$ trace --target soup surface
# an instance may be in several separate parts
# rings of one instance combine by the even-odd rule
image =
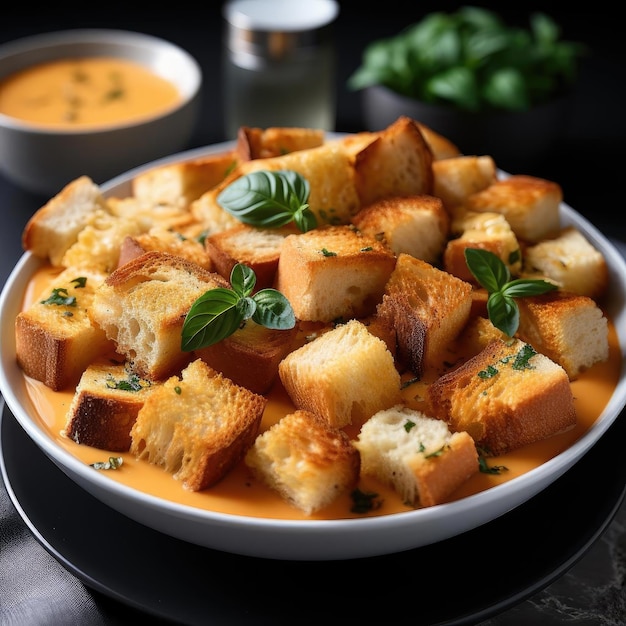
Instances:
[[[181,98],[177,86],[138,63],[114,57],[87,57],[83,58],[57,60],[36,65],[16,73],[0,82],[0,113],[28,122],[57,127],[75,128],[128,122],[159,113],[175,105]]]
[[[73,395],[73,390],[54,392],[38,381],[24,377],[25,391],[31,402],[30,412],[49,435],[60,447],[87,464],[106,462],[111,456],[124,458],[120,469],[104,471],[107,477],[143,492],[174,502],[218,512],[264,518],[287,519],[336,519],[383,515],[411,510],[391,488],[372,478],[362,478],[358,488],[365,492],[376,493],[379,507],[365,514],[353,512],[351,494],[345,493],[324,510],[308,516],[286,502],[268,488],[254,479],[243,462],[215,486],[200,492],[192,492],[183,488],[180,482],[161,468],[136,459],[130,453],[118,454],[78,444],[61,434]],[[487,459],[489,467],[504,466],[504,470],[496,474],[478,472],[459,488],[448,500],[456,500],[508,481],[532,470],[567,449],[589,429],[604,410],[616,387],[621,367],[621,352],[614,326],[609,319],[610,356],[607,362],[596,364],[571,383],[577,412],[577,424],[573,429],[527,446],[505,455]],[[285,415],[295,409],[279,380],[271,390],[260,430],[265,430]],[[36,273],[26,291],[23,307],[27,307],[36,295],[43,292],[43,287],[57,271],[45,266]],[[404,400],[408,406],[421,409],[421,389],[419,385],[408,385],[404,391]],[[358,433],[358,426],[354,425],[345,430],[354,438]]]

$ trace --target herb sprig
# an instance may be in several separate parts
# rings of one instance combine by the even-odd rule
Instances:
[[[295,327],[295,315],[289,302],[281,292],[272,288],[263,289],[252,295],[256,282],[256,276],[253,270],[247,266],[239,263],[234,266],[230,276],[231,288],[215,288],[207,291],[195,301],[187,314],[183,324],[181,346],[182,351],[191,351],[215,344],[231,335],[244,324],[246,320],[251,319],[258,324],[270,329],[286,330]]]
[[[464,253],[468,268],[476,279],[488,292],[487,312],[490,320],[494,326],[512,338],[519,326],[519,308],[514,298],[538,295],[558,289],[556,285],[541,279],[519,279],[511,280],[511,275],[509,269],[499,257],[490,251],[479,249],[467,248]]]
[[[258,227],[275,228],[294,222],[301,232],[306,232],[317,227],[317,218],[309,207],[310,183],[300,174],[292,170],[259,170],[237,178],[218,194],[217,201],[222,208],[242,222]]]

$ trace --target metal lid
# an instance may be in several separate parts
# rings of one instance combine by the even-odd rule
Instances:
[[[338,3],[334,0],[232,0],[224,5],[223,13],[226,23],[226,40],[228,48],[233,52],[276,60],[306,52],[330,40],[330,25],[335,19],[339,11]]]

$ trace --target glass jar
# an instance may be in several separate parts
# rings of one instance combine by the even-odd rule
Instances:
[[[232,0],[224,6],[223,14],[225,20],[223,74],[223,103],[226,139],[234,139],[240,126],[267,128],[272,126],[316,128],[326,130],[335,130],[335,54],[331,28],[340,8],[335,0]]]

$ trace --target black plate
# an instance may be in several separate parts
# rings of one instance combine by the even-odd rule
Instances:
[[[439,543],[394,555],[346,561],[318,562],[296,562],[260,559],[227,554],[174,539],[135,522],[102,503],[74,483],[35,445],[5,406],[0,425],[0,467],[11,498],[40,543],[68,570],[94,589],[129,606],[158,617],[190,624],[295,624],[306,617],[307,623],[348,620],[352,623],[419,618],[420,624],[468,624],[492,617],[537,592],[568,570],[585,552],[610,522],[623,499],[626,482],[626,464],[621,461],[620,450],[626,434],[626,420],[620,415],[609,430],[571,470],[531,500],[486,525]],[[582,485],[600,468],[603,489],[583,489]]]

